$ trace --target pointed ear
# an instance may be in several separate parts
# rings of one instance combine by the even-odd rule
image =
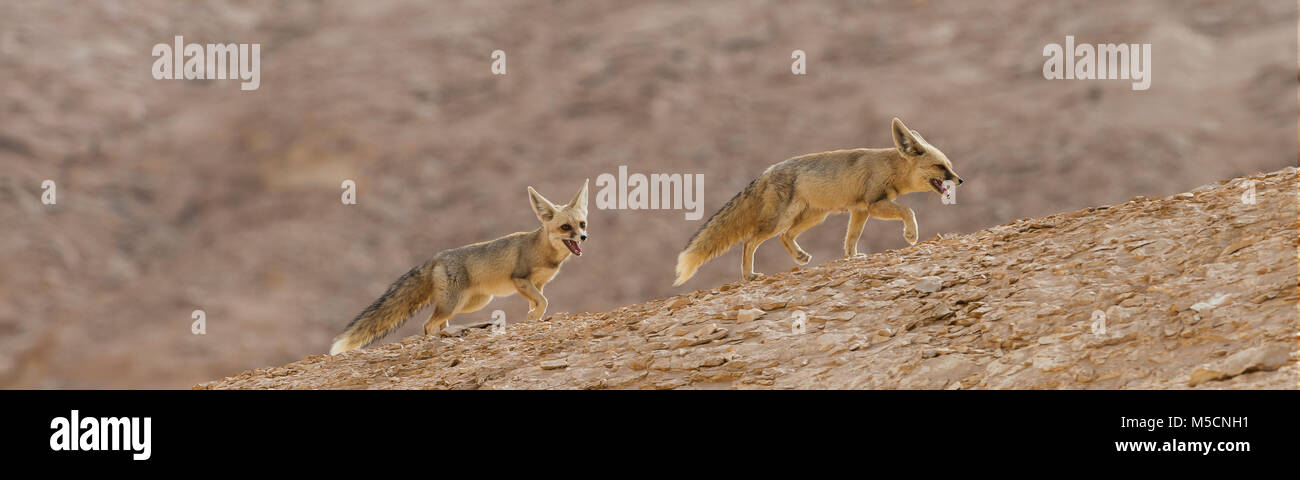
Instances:
[[[555,211],[555,206],[530,186],[527,188],[529,195],[529,199],[533,209],[539,220],[543,222],[549,221],[554,217]]]
[[[589,179],[585,180],[582,188],[566,207],[569,208],[577,208],[586,211],[588,202],[587,197]]]
[[[926,141],[920,133],[915,130],[909,130],[914,138],[918,140],[921,145],[928,145],[928,141]]]
[[[912,131],[905,126],[901,120],[895,117],[892,122],[892,133],[897,149],[906,156],[918,156],[926,153],[922,143]]]

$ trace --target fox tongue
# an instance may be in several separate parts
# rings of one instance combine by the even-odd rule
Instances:
[[[581,256],[582,252],[576,241],[568,240],[563,240],[563,242],[570,250],[574,255]]]
[[[937,180],[931,179],[931,183],[936,189],[940,191],[941,194],[947,194],[948,190],[947,186],[943,183]]]

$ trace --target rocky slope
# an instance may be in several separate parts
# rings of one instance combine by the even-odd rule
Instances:
[[[1166,198],[1135,198],[1126,203],[1019,221],[965,235],[930,239],[914,246],[767,276],[754,283],[733,283],[603,313],[557,314],[541,322],[513,324],[503,332],[473,327],[438,336],[421,336],[333,357],[318,355],[281,367],[261,368],[195,387],[201,389],[329,388],[547,389],[800,388],[1034,389],[1039,388],[1297,388],[1297,169],[1280,171],[1227,181]],[[1253,183],[1256,203],[1247,203],[1243,196]]]
[[[921,235],[970,233],[1012,221],[1123,201],[1135,195],[1168,196],[1219,180],[1296,165],[1297,2],[1021,0],[822,1],[663,1],[397,0],[282,2],[235,0],[70,2],[0,1],[0,311],[0,388],[179,388],[260,366],[285,364],[322,351],[343,327],[402,273],[439,251],[536,227],[524,190],[529,184],[552,199],[569,197],[583,179],[616,172],[704,174],[703,217],[712,213],[771,164],[796,155],[833,149],[890,146],[889,119],[898,115],[946,153],[966,180],[958,208],[940,208],[932,198],[903,196],[921,215]],[[680,210],[592,210],[588,256],[569,264],[547,290],[554,312],[606,311],[674,294],[671,260],[699,225]],[[1153,42],[1152,88],[1135,92],[1128,81],[1048,81],[1042,75],[1044,45],[1064,42],[1067,32],[1082,42]],[[245,93],[232,81],[153,80],[151,48],[179,35],[191,43],[261,43],[261,88]],[[822,263],[841,248],[844,220],[805,232],[800,241]],[[861,239],[862,251],[879,252],[906,246],[894,225],[872,223]],[[692,286],[711,287],[735,280],[738,251],[699,272]],[[768,272],[792,265],[782,247],[770,245],[758,252],[757,267]],[[490,305],[522,321],[526,305],[516,296]],[[491,53],[508,51],[509,75],[491,75]],[[340,185],[345,179],[357,182],[357,205],[342,205]],[[57,181],[58,205],[41,204],[42,182]],[[790,73],[795,48],[807,52],[807,76]],[[206,312],[206,335],[190,333],[195,309]],[[383,342],[420,333],[414,321]]]

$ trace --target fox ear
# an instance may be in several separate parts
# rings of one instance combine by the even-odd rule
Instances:
[[[540,221],[545,222],[549,221],[554,217],[555,211],[555,206],[530,186],[526,189],[528,190],[530,203],[535,213]]]
[[[910,132],[914,138],[918,140],[920,144],[928,144],[928,140],[927,142],[920,133],[915,130],[911,130],[909,129]]]
[[[901,120],[895,117],[892,122],[892,133],[897,149],[906,156],[916,156],[923,155],[926,151],[921,141],[918,140],[918,135],[906,127]]]
[[[587,198],[588,187],[589,179],[586,179],[581,189],[568,205],[567,208],[576,208],[585,211],[588,203]]]

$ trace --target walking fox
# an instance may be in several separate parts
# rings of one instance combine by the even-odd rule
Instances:
[[[949,180],[961,185],[965,181],[954,172],[951,162],[941,151],[928,143],[916,131],[908,129],[897,117],[891,121],[895,148],[864,148],[808,154],[788,159],[772,166],[729,201],[696,232],[678,257],[674,286],[680,285],[692,277],[701,265],[724,253],[736,243],[743,242],[742,279],[753,280],[759,276],[753,270],[753,256],[759,245],[777,234],[798,265],[808,264],[812,257],[795,242],[802,232],[821,223],[829,214],[849,211],[851,215],[844,244],[845,257],[857,255],[856,246],[868,217],[904,220],[904,240],[914,245],[918,238],[914,211],[893,201],[898,195],[932,190],[942,195],[947,194]]]
[[[357,316],[333,342],[330,353],[335,354],[363,347],[395,330],[417,311],[432,303],[433,311],[424,325],[425,334],[434,333],[456,314],[477,312],[483,308],[496,296],[507,296],[517,292],[529,301],[529,320],[540,320],[549,305],[541,290],[558,273],[561,266],[570,256],[582,256],[580,244],[587,239],[587,181],[578,193],[566,206],[555,206],[531,187],[527,189],[532,209],[543,225],[532,232],[519,232],[488,241],[439,252],[431,259],[405,273],[374,302]]]

